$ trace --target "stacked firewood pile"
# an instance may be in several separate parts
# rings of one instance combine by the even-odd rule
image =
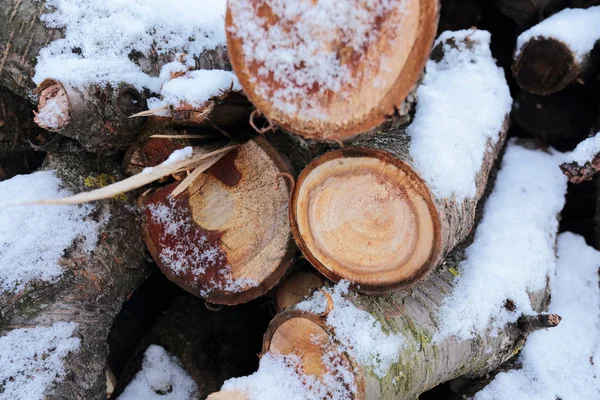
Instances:
[[[50,42],[65,41],[76,58],[85,59],[87,49],[71,43],[70,27],[43,16],[62,2],[0,0],[0,225],[0,336],[0,398],[95,399],[196,399],[411,399],[448,382],[437,396],[492,396],[483,389],[499,373],[528,363],[518,355],[531,333],[566,323],[550,302],[562,265],[579,261],[567,258],[567,241],[592,254],[593,250],[558,231],[569,179],[569,198],[563,224],[598,246],[594,225],[594,176],[600,165],[600,81],[600,7],[593,1],[436,0],[282,1],[229,0],[223,22],[225,35],[193,54],[152,44],[151,53],[129,49],[126,58],[148,79],[77,81],[68,75],[48,73]],[[185,45],[219,37],[199,34]],[[63,69],[79,71],[65,57]]]

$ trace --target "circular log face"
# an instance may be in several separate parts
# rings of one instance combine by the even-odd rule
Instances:
[[[278,174],[288,171],[283,162],[267,142],[259,138],[234,149],[192,183],[186,191],[174,199],[169,196],[178,183],[172,184],[143,196],[141,202],[144,208],[145,218],[143,230],[148,247],[156,262],[167,276],[185,289],[214,303],[235,304],[248,301],[265,293],[277,283],[291,263],[295,251],[287,217],[287,208],[290,188],[285,178]]]
[[[419,280],[430,270],[440,251],[440,227],[438,215],[427,187],[411,168],[386,152],[361,148],[357,149],[349,148],[328,153],[310,164],[301,174],[292,198],[290,216],[294,237],[308,260],[325,275],[335,281],[346,279],[356,284],[360,291],[371,293],[383,293],[408,286]]]
[[[380,124],[400,106],[418,79],[428,58],[436,30],[438,18],[438,0],[297,0],[230,0],[228,6],[226,20],[229,55],[235,72],[245,92],[258,109],[271,120],[285,129],[308,138],[342,140],[370,130]]]
[[[325,283],[325,279],[313,269],[309,270],[300,270],[296,271],[285,279],[278,287],[276,295],[276,305],[278,310],[289,308],[299,303],[307,297],[314,291],[322,287]]]

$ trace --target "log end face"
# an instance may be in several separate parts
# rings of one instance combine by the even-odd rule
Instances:
[[[297,4],[293,1],[288,8],[269,3],[229,2],[226,17],[228,49],[233,68],[249,98],[268,119],[287,130],[309,139],[342,141],[376,128],[399,109],[419,78],[429,55],[437,27],[439,8],[438,2],[431,0],[396,0],[375,5],[364,0],[338,5],[345,11],[344,18],[336,17],[340,10],[327,3],[317,5],[305,0]],[[270,45],[268,54],[260,50]],[[368,8],[368,12],[350,12]],[[284,31],[285,41],[278,37]],[[305,10],[297,13],[292,10]]]
[[[523,89],[529,92],[540,95],[547,95],[558,92],[564,88],[576,78],[580,71],[579,65],[575,59],[575,55],[568,46],[556,39],[542,37],[538,37],[530,40],[522,46],[512,65],[512,72],[519,86]]]
[[[68,94],[62,84],[54,80],[46,79],[36,88],[36,93],[39,94],[38,106],[38,110],[35,114],[34,122],[42,128],[52,132],[58,132],[67,127],[71,121],[71,106]]]
[[[357,285],[360,291],[368,293],[385,293],[410,286],[424,277],[435,265],[441,251],[439,218],[431,196],[425,184],[410,167],[384,151],[360,148],[350,148],[329,153],[310,164],[301,174],[292,198],[290,215],[294,237],[308,260],[327,277],[335,281],[346,279]]]

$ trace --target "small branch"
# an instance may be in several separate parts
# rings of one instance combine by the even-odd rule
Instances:
[[[530,333],[538,330],[555,327],[559,324],[562,318],[556,314],[537,314],[539,315],[527,316],[523,316],[518,319],[517,324],[519,329],[525,333]]]
[[[560,167],[563,172],[568,178],[570,182],[577,184],[587,180],[591,180],[594,175],[600,170],[600,154],[597,154],[592,160],[587,162],[582,166],[575,162],[565,163],[561,164]]]

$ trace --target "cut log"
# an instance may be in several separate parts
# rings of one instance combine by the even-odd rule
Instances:
[[[315,271],[310,269],[298,269],[284,279],[282,283],[277,287],[277,291],[275,297],[277,311],[289,308],[299,303],[325,284],[325,279]]]
[[[287,177],[291,171],[271,145],[262,138],[258,137],[247,142],[229,153],[207,171],[198,177],[185,192],[174,198],[170,196],[177,183],[144,194],[139,202],[144,211],[143,233],[148,247],[156,262],[165,274],[184,289],[213,303],[222,304],[236,304],[246,302],[264,294],[278,282],[292,262],[296,251],[291,235],[287,214],[287,206],[290,195],[291,185]]]
[[[68,327],[70,331],[62,340],[69,343],[70,352],[66,353],[57,343],[44,354],[38,354],[31,361],[36,369],[29,372],[26,358],[17,345],[9,352],[4,351],[2,356],[14,360],[14,375],[7,381],[0,380],[5,395],[29,393],[31,398],[62,399],[106,399],[106,380],[105,371],[107,351],[106,342],[110,327],[124,300],[144,279],[148,273],[144,246],[136,216],[132,211],[132,199],[122,196],[117,199],[97,202],[92,213],[87,216],[87,222],[76,221],[82,225],[94,219],[99,225],[97,238],[90,236],[78,238],[58,262],[62,271],[59,277],[51,281],[34,280],[19,286],[17,291],[0,289],[0,341],[15,335],[25,335],[25,339],[30,338],[34,331],[47,332],[43,340],[60,333],[62,328]],[[85,153],[72,142],[63,146],[58,153],[48,155],[44,165],[45,170],[54,170],[66,186],[74,190],[83,190],[100,184],[110,176],[120,178],[118,163],[106,157],[100,158]],[[64,355],[64,360],[58,360],[60,368],[47,370],[40,363],[47,357],[55,357],[54,352]],[[39,251],[40,247],[32,243],[30,251]],[[45,395],[31,394],[43,389]],[[47,211],[52,214],[54,206],[50,206]],[[34,329],[27,333],[22,329]],[[41,236],[40,241],[49,240]]]
[[[539,22],[551,14],[567,6],[570,1],[568,0],[495,0],[495,4],[500,11],[516,23],[521,27],[527,27]]]
[[[4,88],[0,87],[0,153],[5,153],[23,151],[31,149],[28,139],[35,140],[36,137],[44,135],[44,131],[35,124],[32,119],[33,115],[33,108],[30,103]]]
[[[587,180],[591,180],[596,173],[600,170],[600,132],[594,136],[585,140],[578,144],[574,150],[566,154],[560,167],[565,175],[567,176],[570,182],[577,184]]]
[[[438,0],[380,1],[335,1],[280,3],[272,1],[261,3],[245,0],[228,1],[226,20],[229,55],[235,72],[247,96],[269,120],[287,130],[307,138],[322,140],[342,141],[374,129],[397,111],[402,115],[408,112],[400,110],[405,99],[413,89],[428,57],[437,28],[439,8]]]
[[[512,73],[521,88],[535,94],[546,95],[558,92],[577,79],[584,81],[597,70],[598,66],[593,60],[598,55],[592,54],[599,52],[600,29],[597,22],[600,17],[600,7],[591,7],[587,9],[566,9],[556,14],[521,34],[518,38],[512,66]],[[584,31],[589,32],[585,37],[570,37],[564,32],[563,26],[576,26]]]
[[[258,362],[257,354],[261,352],[261,338],[271,318],[267,308],[258,303],[253,303],[237,307],[228,307],[216,312],[209,311],[202,300],[189,295],[176,298],[138,346],[133,356],[129,361],[119,379],[115,391],[116,399],[140,369],[144,352],[151,345],[158,345],[164,348],[179,359],[183,368],[198,385],[198,398],[204,398],[221,387],[224,381],[230,378],[249,374],[257,368]]]
[[[422,92],[413,124],[407,128],[410,135],[398,128],[378,133],[371,141],[327,153],[309,164],[299,176],[290,204],[290,219],[295,240],[306,258],[324,275],[335,282],[345,278],[355,284],[362,293],[388,293],[414,285],[432,271],[452,248],[467,236],[472,228],[476,206],[485,189],[489,172],[505,141],[511,99],[504,78],[499,72],[487,48],[488,33],[461,31],[441,38],[432,55]],[[494,116],[479,123],[466,109],[478,106],[495,109]],[[460,166],[455,161],[463,157],[478,161]],[[455,128],[446,127],[449,118],[456,118],[462,122],[454,122]],[[445,54],[452,60],[464,60],[448,67]],[[477,88],[481,81],[491,86],[487,89]],[[470,191],[456,191],[464,186],[466,180]],[[471,92],[461,102],[458,98],[467,91]],[[465,74],[466,68],[471,71],[458,78],[453,73]],[[443,87],[444,82],[462,82]],[[436,71],[437,62],[444,66]],[[449,181],[455,182],[457,186],[448,186]],[[472,85],[466,82],[475,78]],[[475,142],[481,146],[470,147]]]

